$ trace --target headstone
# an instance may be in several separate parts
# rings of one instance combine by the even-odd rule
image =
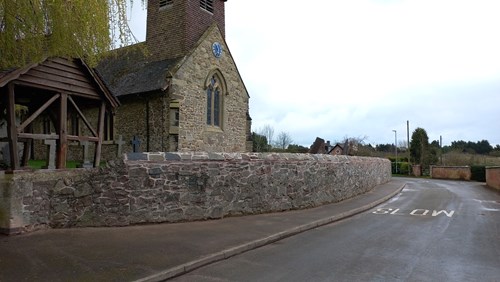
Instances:
[[[134,153],[141,152],[140,148],[141,140],[138,138],[140,137],[134,136],[132,141],[131,142],[133,147],[133,151]]]
[[[118,158],[121,157],[122,153],[122,147],[125,143],[125,141],[123,141],[122,135],[118,135],[118,139],[116,140],[114,140],[114,144],[118,145],[117,152],[117,156]]]
[[[10,147],[8,143],[2,147],[2,154],[4,163],[10,166],[11,162],[10,155]]]
[[[93,166],[89,159],[89,145],[90,145],[88,141],[81,141],[80,144],[81,145],[83,146],[83,162],[82,167],[85,168],[92,168]]]
[[[54,169],[56,168],[55,164],[56,156],[56,140],[55,140],[49,139],[51,140],[46,140],[45,139],[44,144],[49,146],[47,159],[48,161],[47,166],[44,168],[50,169]]]

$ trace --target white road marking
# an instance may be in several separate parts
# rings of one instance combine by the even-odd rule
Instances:
[[[432,210],[432,214],[431,212],[430,214],[431,210],[423,209],[415,209],[408,213],[408,212],[401,211],[398,207],[398,209],[386,208],[379,208],[372,212],[372,214],[401,215],[422,216],[428,216],[435,217],[440,215],[444,215],[451,218],[454,214],[456,212],[453,210],[448,211],[446,210]]]

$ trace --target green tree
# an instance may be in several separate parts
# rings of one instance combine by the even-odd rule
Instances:
[[[111,48],[114,42],[120,42],[123,46],[131,43],[133,37],[128,27],[126,13],[128,4],[134,0],[1,0],[0,5],[0,69],[5,69],[23,66],[27,64],[41,62],[44,58],[56,56],[84,58],[91,67],[96,64],[100,55]]]
[[[423,168],[427,168],[431,164],[437,162],[437,151],[434,145],[432,149],[429,143],[429,139],[426,131],[422,128],[416,128],[412,135],[410,146],[410,154],[412,162],[416,164],[420,164]]]
[[[268,147],[269,148],[266,136],[258,134],[254,132],[252,134],[253,148],[253,152],[264,152],[268,151]]]

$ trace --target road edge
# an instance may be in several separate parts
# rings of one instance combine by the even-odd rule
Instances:
[[[136,282],[153,282],[162,281],[182,275],[204,266],[238,255],[275,242],[294,235],[322,226],[348,218],[368,210],[389,200],[401,192],[407,183],[405,181],[399,188],[387,195],[377,200],[363,206],[335,215],[283,231],[261,239],[256,240],[220,251],[196,260],[189,262],[183,264],[134,281]]]

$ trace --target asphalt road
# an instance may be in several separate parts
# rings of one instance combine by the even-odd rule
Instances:
[[[171,281],[500,281],[500,193],[486,188],[482,183],[433,180],[409,179],[406,188],[395,198],[371,210],[346,220],[309,231],[241,255],[204,267]]]

